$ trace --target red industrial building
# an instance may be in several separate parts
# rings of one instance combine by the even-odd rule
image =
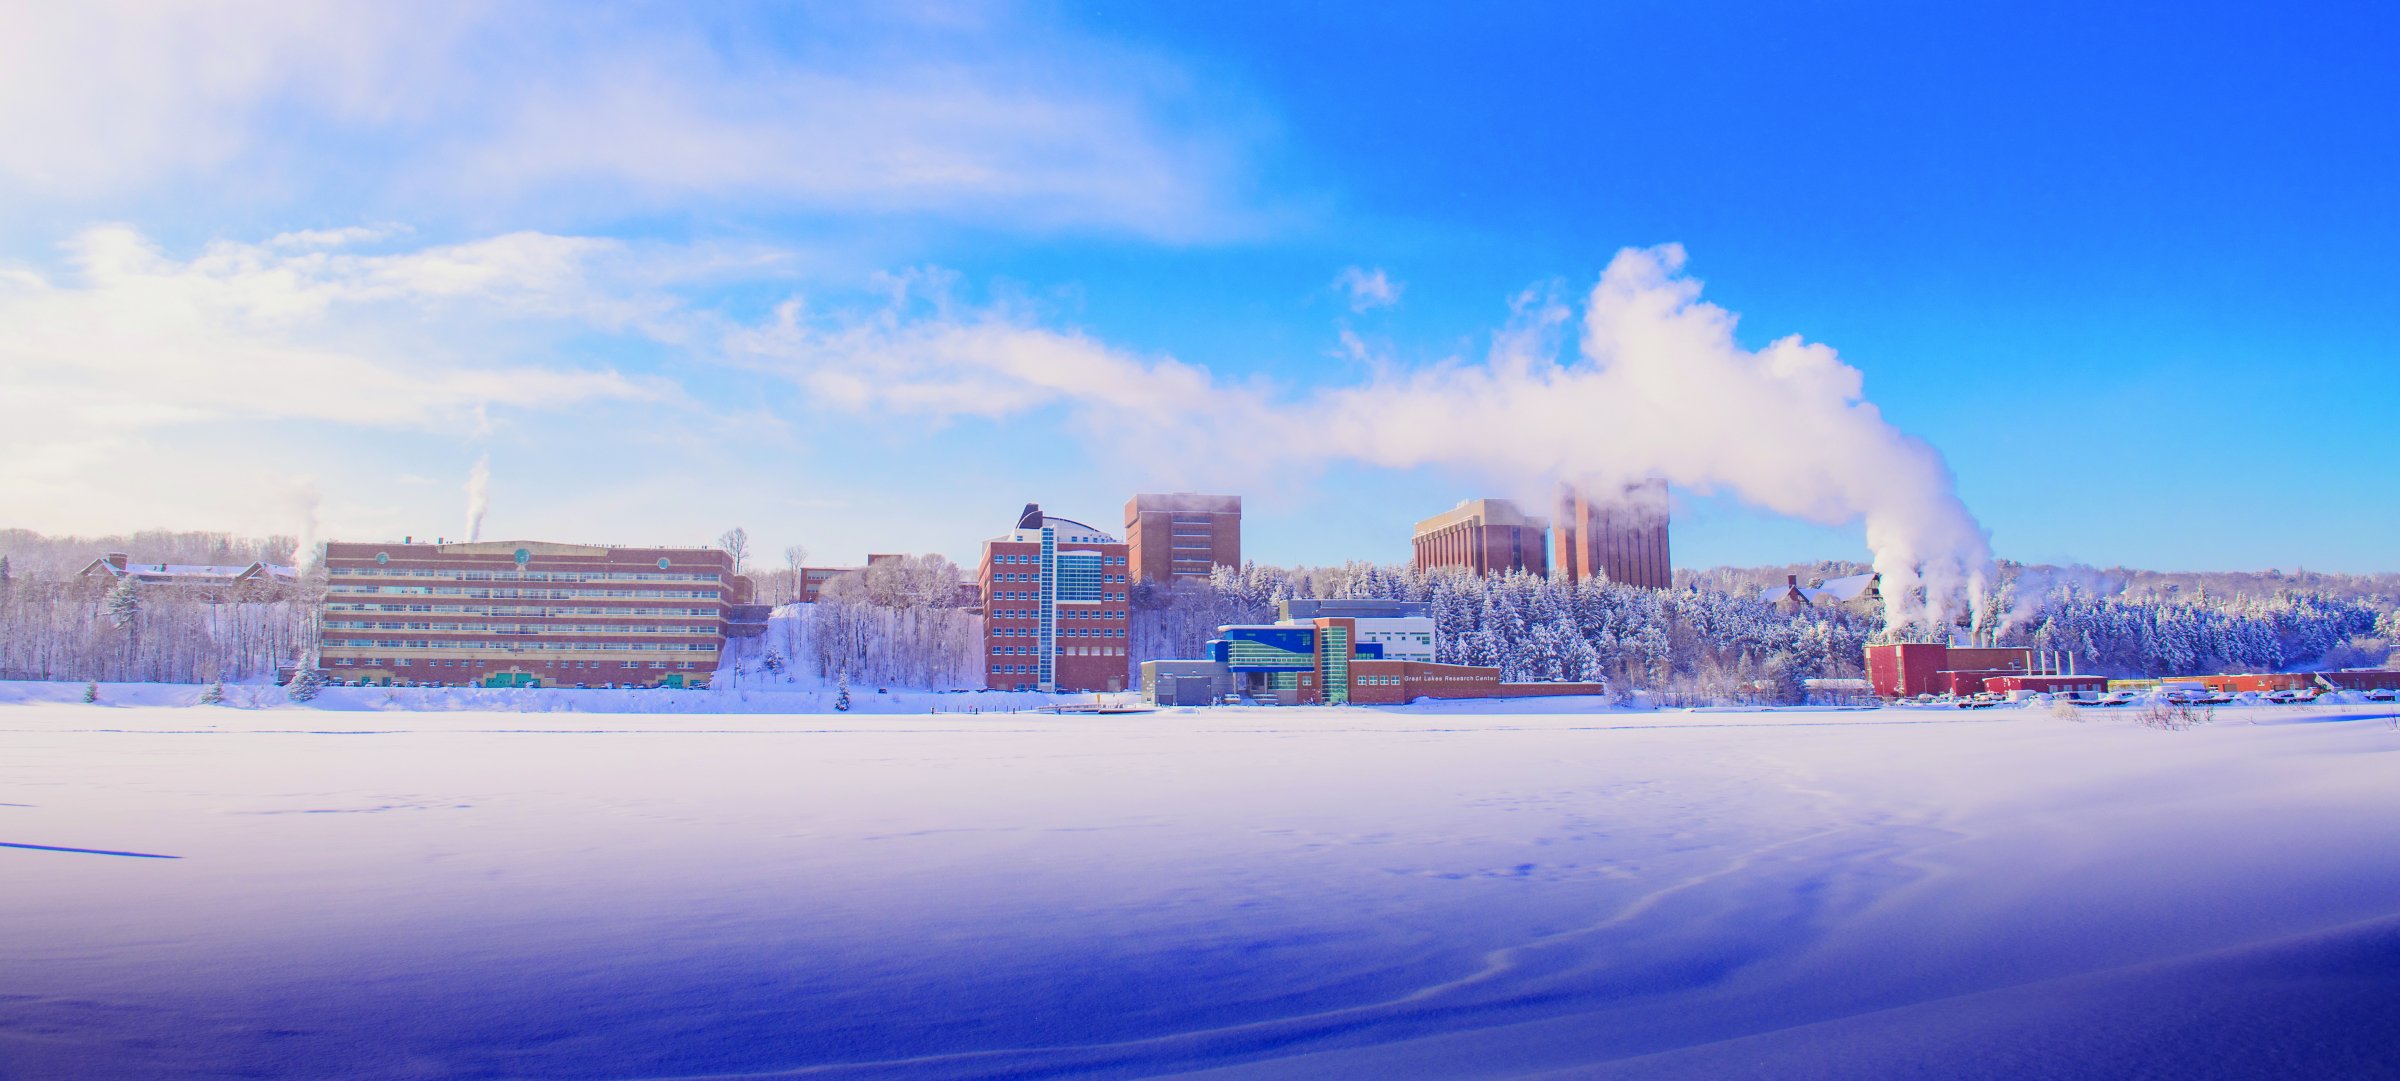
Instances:
[[[2004,695],[2014,692],[2033,692],[2054,694],[2076,692],[2101,692],[2107,689],[2108,680],[2105,676],[2089,675],[2046,674],[2041,675],[2001,676],[1984,678],[1980,691]]]
[[[1982,692],[2038,691],[2051,693],[2105,690],[2109,681],[2103,676],[2061,673],[2028,647],[1953,647],[1935,643],[1870,645],[1866,650],[1869,679],[1876,696],[1889,700],[1926,694],[1964,696]],[[2233,674],[2174,677],[2177,682],[2201,684],[2211,690],[2230,693],[2317,690],[2400,689],[2400,669],[2352,669],[2343,671]]]
[[[1970,695],[1986,691],[1985,681],[1996,677],[2044,675],[2036,670],[2033,650],[2023,647],[1954,647],[1938,643],[1879,644],[1866,647],[1868,678],[1877,696],[1886,699],[1908,698],[1926,694]]]
[[[2400,690],[2400,670],[2390,669],[2348,669],[2344,670],[2314,673],[2314,678],[2330,689],[2339,690],[2375,690],[2379,689]]]
[[[1540,517],[1528,515],[1508,499],[1477,499],[1464,501],[1452,510],[1417,523],[1413,537],[1414,565],[1422,569],[1450,566],[1467,568],[1478,575],[1518,571],[1547,576],[1546,541],[1549,523]]]

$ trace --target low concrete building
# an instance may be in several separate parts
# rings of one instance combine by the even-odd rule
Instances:
[[[1143,662],[1140,668],[1140,689],[1145,700],[1159,706],[1197,706],[1217,704],[1233,693],[1234,684],[1230,672],[1224,664],[1210,660],[1155,660]]]

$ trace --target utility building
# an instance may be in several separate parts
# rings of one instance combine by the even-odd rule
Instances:
[[[1548,521],[1526,514],[1509,499],[1488,499],[1465,500],[1449,511],[1417,523],[1413,537],[1414,563],[1417,568],[1462,567],[1479,574],[1519,571],[1540,575],[1549,573],[1545,551]]]

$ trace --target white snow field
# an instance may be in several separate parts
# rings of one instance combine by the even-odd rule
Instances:
[[[108,705],[21,700],[0,716],[0,1078],[1634,1078],[2368,1078],[2400,1076],[2400,735],[2387,707],[2248,708],[2187,732],[2143,729],[2118,712],[2073,721],[2040,710],[1509,714],[1345,708],[1190,712],[1093,718],[1035,715],[652,715]]]

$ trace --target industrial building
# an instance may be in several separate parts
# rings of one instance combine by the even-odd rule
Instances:
[[[1986,691],[1985,682],[1989,678],[2072,673],[2053,672],[2054,665],[2037,665],[2034,650],[2024,647],[1955,647],[1939,643],[1870,644],[1866,650],[1868,677],[1877,696],[1886,699],[1908,698],[1928,694],[1969,696]]]
[[[2112,680],[2100,675],[2074,673],[2071,655],[2041,653],[2027,647],[1957,647],[1934,643],[1868,645],[1866,652],[1869,679],[1877,696],[1887,700],[1930,694],[1964,697],[1980,693],[2099,691],[2154,688],[2161,680]],[[2400,669],[2350,669],[2333,671],[2206,675],[2175,677],[2170,682],[2185,683],[2223,693],[2400,689]]]
[[[1526,514],[1510,500],[1489,498],[1465,500],[1450,510],[1416,524],[1412,541],[1416,568],[1463,567],[1477,574],[1520,572],[1547,576],[1546,540],[1549,523],[1541,517]]]
[[[736,573],[730,554],[711,548],[638,548],[528,541],[420,544],[406,538],[401,543],[331,542],[324,547],[327,582],[320,634],[319,667],[328,677],[345,681],[500,686],[703,686],[715,671],[727,637],[758,634],[765,626],[766,608],[751,603],[751,581]]]
[[[1215,567],[1241,566],[1241,500],[1240,496],[1187,493],[1137,494],[1125,506],[1125,539],[1128,547],[1132,582],[1207,579]]]
[[[1589,485],[1562,485],[1553,526],[1554,553],[1550,564],[1553,573],[1570,581],[1602,576],[1612,582],[1652,589],[1671,589],[1673,576],[1669,544],[1669,497],[1665,480],[1654,478],[1630,484],[1601,486]]]
[[[984,543],[976,578],[984,611],[986,686],[998,690],[1124,691],[1128,666],[1128,594],[1130,574],[1128,545],[1087,523],[1044,514],[1038,505],[1028,503],[1011,531]]]

